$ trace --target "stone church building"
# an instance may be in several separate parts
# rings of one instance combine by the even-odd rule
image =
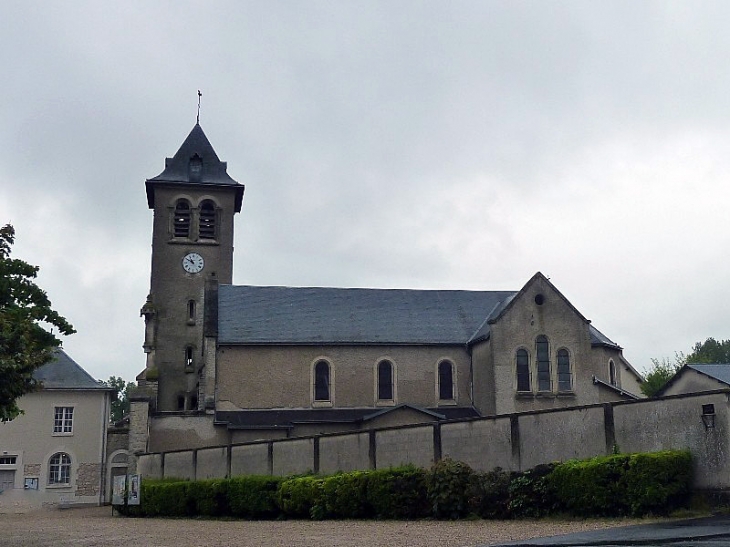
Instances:
[[[146,367],[137,378],[140,388],[132,400],[130,449],[138,453],[223,445],[239,442],[557,408],[637,398],[641,377],[622,355],[622,348],[594,327],[542,273],[537,273],[516,291],[481,291],[249,286],[232,284],[234,217],[242,208],[244,186],[233,179],[197,123],[174,156],[166,159],[164,172],[146,181],[147,201],[154,214],[150,294],[144,306]]]

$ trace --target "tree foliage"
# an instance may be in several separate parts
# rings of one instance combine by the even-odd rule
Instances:
[[[51,308],[51,303],[44,291],[34,283],[39,268],[18,259],[11,258],[11,248],[15,240],[15,229],[9,224],[0,229],[0,421],[11,420],[22,412],[16,404],[19,397],[34,390],[38,387],[33,377],[34,370],[52,360],[54,348],[60,346],[60,341],[50,329],[54,327],[63,335],[69,335],[75,332],[71,324]]]
[[[711,337],[708,337],[705,342],[698,342],[693,346],[692,351],[686,358],[686,363],[730,363],[730,340],[724,340],[718,341]]]
[[[675,357],[673,361],[667,358],[658,359],[652,358],[652,366],[646,375],[645,379],[640,388],[643,394],[649,397],[653,397],[676,373],[687,361],[687,359],[682,352],[676,352]]]
[[[136,388],[135,382],[126,382],[122,377],[110,376],[107,381],[100,380],[99,382],[104,385],[115,389],[116,393],[116,398],[112,401],[111,405],[110,422],[115,423],[121,421],[125,415],[129,413],[130,407],[129,395],[131,389]]]

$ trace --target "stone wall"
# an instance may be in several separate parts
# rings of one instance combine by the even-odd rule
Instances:
[[[713,490],[730,489],[730,389],[697,394],[679,395],[665,398],[589,405],[573,408],[519,413],[503,416],[384,428],[376,430],[321,435],[283,440],[272,440],[222,446],[217,448],[140,455],[140,472],[147,477],[173,477],[186,478],[256,474],[286,475],[306,472],[327,473],[360,469],[378,469],[405,464],[428,467],[435,461],[446,456],[465,462],[477,470],[485,471],[500,467],[509,471],[522,471],[543,463],[610,454],[617,450],[624,453],[654,451],[669,449],[691,449],[695,463],[695,487]],[[707,429],[703,422],[702,413],[712,409],[714,425]]]
[[[78,467],[76,483],[76,496],[97,496],[100,492],[102,478],[101,473],[102,466],[98,463],[80,463]]]

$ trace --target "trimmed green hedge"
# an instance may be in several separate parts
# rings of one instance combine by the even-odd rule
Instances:
[[[665,452],[607,456],[539,466],[523,473],[508,473],[499,469],[486,473],[476,473],[467,464],[446,458],[438,462],[429,470],[408,466],[391,469],[342,473],[324,477],[310,475],[290,477],[248,476],[200,481],[143,480],[141,486],[141,507],[118,507],[121,513],[132,516],[189,517],[193,516],[230,517],[253,519],[295,518],[330,519],[414,519],[423,518],[456,519],[473,515],[483,518],[532,518],[561,513],[583,517],[664,514],[688,505],[691,493],[692,463],[690,451],[665,451]]]

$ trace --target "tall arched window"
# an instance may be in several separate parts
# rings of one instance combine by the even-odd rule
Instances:
[[[185,367],[188,368],[193,367],[194,361],[194,348],[191,346],[187,346],[185,349]]]
[[[330,401],[331,394],[330,391],[330,366],[328,362],[320,359],[315,365],[314,370],[314,401]]]
[[[48,484],[70,484],[71,464],[71,459],[68,454],[60,452],[53,455],[49,462]]]
[[[537,372],[538,390],[541,391],[551,391],[551,372],[549,352],[549,346],[547,338],[543,335],[539,335],[536,339]]]
[[[195,324],[196,316],[196,301],[192,299],[188,301],[187,312],[188,317],[187,320],[188,324]]]
[[[199,221],[199,239],[216,239],[216,211],[214,202],[210,200],[205,200],[200,204]]]
[[[567,391],[572,391],[572,377],[569,352],[565,349],[560,349],[557,354],[558,391],[564,392]]]
[[[183,199],[179,199],[176,204],[174,213],[173,226],[173,233],[174,237],[188,238],[190,234],[191,214],[191,208],[189,202]]]
[[[517,391],[524,392],[531,392],[531,383],[528,352],[524,349],[518,349],[516,353],[516,363],[517,385]]]
[[[438,368],[438,378],[439,400],[455,400],[454,389],[454,376],[453,363],[445,360],[439,363]]]
[[[609,381],[612,386],[618,386],[617,373],[616,367],[614,361],[610,359],[609,364]]]
[[[378,383],[378,400],[382,401],[385,400],[389,401],[394,399],[393,380],[393,364],[387,360],[383,360],[378,363],[377,371]]]

